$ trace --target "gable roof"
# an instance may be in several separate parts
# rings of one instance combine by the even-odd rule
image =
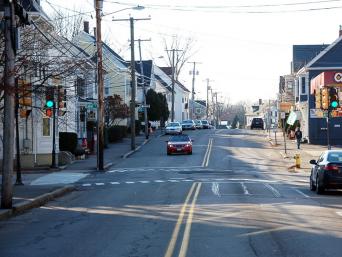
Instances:
[[[109,46],[104,42],[102,42],[103,49],[104,49],[110,53],[115,59],[117,62],[124,66],[124,68],[128,68],[128,63],[118,54]],[[76,37],[76,38],[81,35],[83,35],[89,38],[91,42],[95,44],[96,43],[96,39],[95,36],[91,35],[92,34],[87,33],[84,31],[80,31],[80,32]],[[77,44],[77,42],[74,43]]]
[[[157,80],[170,92],[172,91],[172,90],[171,86],[166,83],[160,76],[155,74],[156,75],[154,75]]]
[[[342,52],[342,36],[338,38],[331,44],[322,51],[305,66],[307,70],[322,69],[334,69],[339,68],[339,70],[342,66],[342,61],[340,57],[340,56]]]
[[[164,73],[171,77],[172,75],[172,67],[159,67]],[[182,83],[177,80],[174,81],[180,86],[180,88],[187,92],[190,92]]]
[[[297,72],[306,65],[314,58],[325,49],[330,45],[326,44],[323,44],[319,45],[318,44],[314,45],[293,45],[293,49],[292,68],[292,73],[296,73]]]
[[[152,60],[145,60],[147,61],[142,61],[144,77],[144,81],[145,87],[149,87],[151,83],[152,67]],[[140,61],[136,61],[135,63],[135,67],[137,74],[137,84],[138,86],[142,86],[142,76],[141,65]]]

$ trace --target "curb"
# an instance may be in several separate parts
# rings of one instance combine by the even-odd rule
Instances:
[[[104,170],[106,170],[110,168],[113,164],[113,162],[110,162],[104,165]]]
[[[15,215],[17,215],[31,209],[41,206],[54,199],[62,196],[66,194],[75,190],[75,186],[66,186],[53,191],[52,192],[41,195],[35,198],[31,201],[25,201],[16,205],[11,209],[4,210],[0,210],[0,220],[8,219],[9,218]]]
[[[145,139],[145,140],[141,145],[137,147],[133,150],[130,151],[122,156],[123,159],[126,159],[127,158],[137,151],[144,145],[150,141],[152,139],[148,138],[150,139]]]

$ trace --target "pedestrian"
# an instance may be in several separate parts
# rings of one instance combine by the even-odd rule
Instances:
[[[295,133],[295,137],[297,142],[297,148],[300,149],[300,145],[302,138],[302,132],[301,132],[299,127],[298,126]]]

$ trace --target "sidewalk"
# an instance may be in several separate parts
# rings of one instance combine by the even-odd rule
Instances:
[[[297,149],[296,140],[291,140],[286,137],[286,154],[285,152],[283,132],[279,130],[276,134],[277,142],[275,142],[275,134],[272,130],[270,138],[268,132],[266,135],[266,140],[268,140],[274,149],[279,152],[280,156],[285,159],[289,160],[289,169],[293,168],[292,169],[297,172],[310,172],[311,168],[309,161],[313,159],[317,159],[323,151],[327,150],[327,146],[319,145],[314,145],[306,143],[302,143],[300,146],[301,149]],[[300,168],[295,168],[295,160],[294,158],[295,154],[300,154],[301,162]],[[336,147],[332,146],[332,149],[337,149],[342,150],[342,147]]]
[[[23,212],[30,209],[43,205],[49,201],[54,199],[74,190],[76,188],[71,184],[86,176],[91,172],[95,172],[97,161],[95,154],[84,160],[78,160],[71,164],[61,171],[42,170],[36,171],[24,171],[22,174],[22,180],[25,185],[17,185],[13,187],[13,209],[0,209],[0,220],[5,219]],[[154,138],[160,136],[160,131],[155,131],[147,141],[142,133],[136,137],[136,149],[131,152],[131,138],[124,138],[121,142],[111,144],[104,150],[104,164],[107,169],[111,166],[116,164],[124,158],[126,158],[138,150],[145,144]],[[16,174],[14,172],[13,177],[13,185],[15,182]]]

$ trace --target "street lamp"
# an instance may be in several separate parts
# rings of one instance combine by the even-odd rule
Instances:
[[[102,14],[101,17],[107,16],[113,14],[126,10],[141,10],[145,9],[145,7],[140,5],[136,5],[138,6],[124,8],[113,12]]]

